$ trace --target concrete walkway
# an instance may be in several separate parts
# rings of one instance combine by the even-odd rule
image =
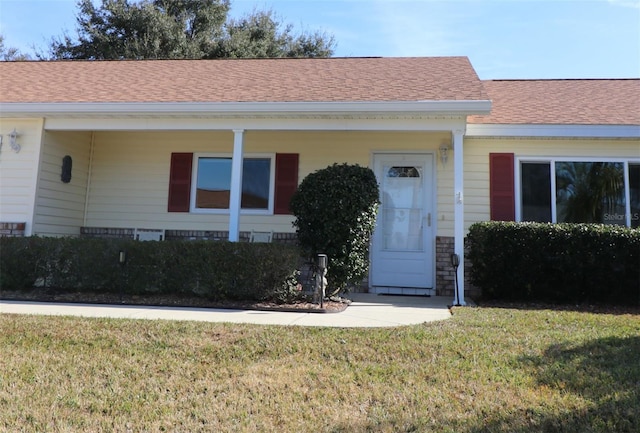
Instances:
[[[223,309],[110,305],[8,301],[0,300],[0,313],[97,317],[137,319],[187,320],[195,321],[304,326],[349,327],[390,327],[417,324],[446,319],[452,316],[447,306],[452,304],[451,297],[406,297],[356,293],[349,296],[354,302],[344,311],[339,313],[318,313],[255,311]]]

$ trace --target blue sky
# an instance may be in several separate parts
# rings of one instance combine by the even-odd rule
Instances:
[[[442,56],[459,55],[468,56],[482,79],[517,78],[640,78],[640,0],[318,0],[232,0],[232,16],[240,16],[254,9],[273,9],[283,21],[294,25],[297,30],[321,30],[333,34],[337,42],[335,56]],[[32,46],[45,48],[50,37],[62,35],[64,29],[75,35],[75,0],[0,0],[0,31],[5,37],[5,44],[32,53]]]

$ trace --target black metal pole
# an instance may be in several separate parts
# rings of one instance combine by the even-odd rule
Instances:
[[[119,253],[118,260],[121,267],[121,277],[119,283],[119,291],[120,303],[124,305],[123,296],[123,287],[126,281],[125,280],[125,276],[126,252],[122,249]]]
[[[455,290],[454,303],[455,306],[461,306],[459,293],[458,272],[458,268],[460,263],[460,259],[458,255],[454,253],[455,254],[451,254],[451,261],[454,271]]]
[[[328,259],[327,255],[323,254],[318,254],[316,263],[317,267],[317,272],[319,272],[320,278],[320,291],[319,295],[320,299],[320,308],[323,308],[325,292],[324,281],[326,269],[328,266]]]

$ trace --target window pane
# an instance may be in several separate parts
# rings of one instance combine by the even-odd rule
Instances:
[[[228,209],[229,205],[231,174],[231,158],[199,158],[196,191],[196,208],[215,209]]]
[[[566,222],[601,223],[619,225],[626,225],[624,189],[624,174],[623,163],[599,162],[556,162],[556,190],[557,222]]]
[[[522,163],[521,168],[522,202],[522,221],[547,222],[551,222],[551,188],[550,167],[550,163]]]
[[[631,227],[635,228],[640,227],[640,164],[629,164],[629,177],[630,199],[631,223]]]
[[[423,251],[423,226],[422,226],[424,191],[423,179],[421,177],[422,167],[393,167],[385,166],[383,170],[387,173],[382,186],[383,193],[381,210],[384,244],[384,250],[400,250]]]
[[[244,209],[268,209],[269,205],[270,177],[271,160],[268,158],[248,158],[243,160],[243,171],[242,194],[241,207]]]
[[[196,207],[204,209],[229,209],[230,197],[232,158],[210,157],[200,157],[198,161],[198,167],[196,191]],[[270,178],[271,160],[267,158],[244,158],[243,163],[243,172],[241,209],[269,209]]]

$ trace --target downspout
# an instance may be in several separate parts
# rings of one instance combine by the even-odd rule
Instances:
[[[83,226],[86,227],[87,223],[88,207],[90,192],[92,173],[93,161],[94,157],[95,137],[95,131],[92,131],[90,141],[90,149],[88,165],[87,178],[85,196],[84,210],[83,219]]]

